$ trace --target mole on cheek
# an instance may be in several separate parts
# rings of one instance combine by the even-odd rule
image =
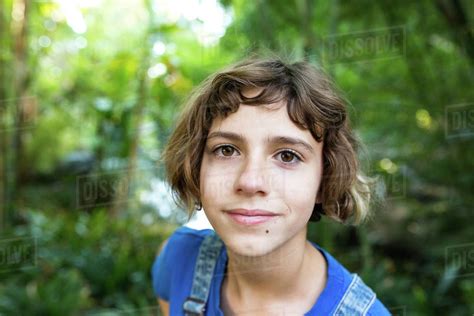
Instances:
[[[266,230],[266,234],[267,233],[270,231]]]

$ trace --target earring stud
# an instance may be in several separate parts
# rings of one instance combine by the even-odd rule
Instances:
[[[195,209],[198,211],[202,210],[202,205],[200,201],[199,203],[195,203]]]

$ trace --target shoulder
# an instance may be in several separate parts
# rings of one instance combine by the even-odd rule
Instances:
[[[316,245],[317,248],[322,252],[328,263],[328,275],[332,280],[331,284],[333,288],[332,292],[334,296],[335,300],[333,308],[337,308],[344,301],[353,307],[358,304],[355,302],[361,303],[361,299],[367,294],[367,303],[369,307],[366,315],[391,315],[387,309],[377,297],[375,292],[366,284],[363,281],[357,274],[353,273],[348,270],[326,250]],[[356,280],[355,276],[357,276],[359,282],[353,282]],[[354,304],[350,302],[348,302],[353,300]],[[349,295],[350,292],[353,295]]]
[[[168,238],[166,243],[163,248],[161,252],[157,257],[161,254],[165,257],[168,262],[171,263],[178,261],[184,261],[192,254],[198,251],[199,247],[204,239],[208,235],[213,234],[213,230],[209,229],[200,229],[202,230],[195,229],[185,226],[181,226],[174,231]],[[186,254],[185,258],[182,254]]]
[[[168,301],[173,292],[174,284],[183,284],[188,282],[192,277],[191,273],[198,254],[200,245],[206,236],[214,232],[210,229],[205,229],[199,230],[184,226],[180,226],[168,238],[161,251],[156,256],[151,269],[151,274],[154,290],[156,295]]]
[[[181,226],[174,231],[167,240],[167,242],[164,248],[165,252],[177,255],[184,251],[196,249],[196,246],[200,245],[206,236],[213,233],[213,230],[209,229],[204,229],[200,230],[191,228],[186,226]]]

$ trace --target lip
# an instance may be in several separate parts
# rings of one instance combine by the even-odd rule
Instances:
[[[226,212],[234,221],[240,224],[248,226],[261,224],[271,220],[279,215],[268,211],[255,209],[253,210],[239,209],[231,210]]]
[[[260,209],[250,209],[252,210],[244,209],[233,209],[226,212],[233,214],[236,214],[248,216],[274,216],[278,215],[278,214],[268,211]]]

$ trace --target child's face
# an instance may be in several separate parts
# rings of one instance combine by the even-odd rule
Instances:
[[[242,255],[259,256],[270,252],[298,234],[303,234],[306,239],[306,226],[313,210],[322,176],[322,143],[317,143],[308,130],[302,130],[290,120],[285,106],[280,103],[271,105],[281,107],[275,111],[270,111],[261,106],[241,105],[236,113],[231,114],[223,120],[216,119],[211,127],[204,151],[200,174],[200,185],[202,206],[211,224],[227,246],[233,251]],[[263,222],[250,225],[238,223],[227,211],[236,209],[258,209],[265,210],[278,214]],[[309,150],[301,145],[282,143],[266,143],[267,138],[272,138],[277,136],[290,137],[304,142],[310,146]],[[242,136],[242,141],[222,136],[212,137],[215,132],[230,133]],[[256,220],[246,216],[243,221]],[[294,150],[295,155],[286,150]],[[303,160],[298,160],[297,155]]]

